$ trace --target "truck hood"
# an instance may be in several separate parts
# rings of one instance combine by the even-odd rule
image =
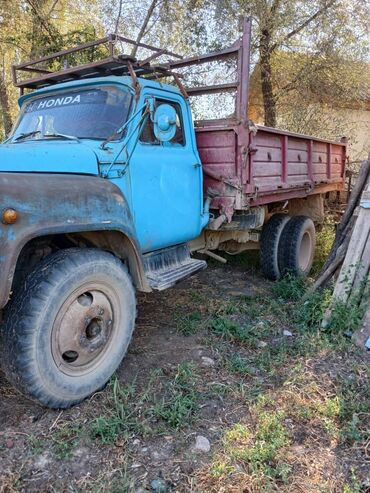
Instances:
[[[44,141],[29,141],[20,143],[4,144],[0,145],[0,172],[35,172],[58,173],[72,173],[98,175],[98,162],[97,157],[92,149],[80,142],[60,140],[60,141]]]

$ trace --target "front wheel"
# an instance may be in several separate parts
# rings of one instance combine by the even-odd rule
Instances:
[[[124,265],[111,254],[95,249],[82,249],[74,248],[57,252],[41,262],[26,280],[23,287],[12,301],[5,320],[3,348],[3,363],[5,372],[9,379],[21,392],[47,406],[54,408],[67,408],[79,402],[97,390],[102,388],[117,368],[126,352],[133,332],[136,313],[135,293],[131,280]]]

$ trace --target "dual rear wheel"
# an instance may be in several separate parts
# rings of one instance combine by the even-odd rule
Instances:
[[[313,222],[308,216],[295,216],[291,217],[287,215],[278,213],[272,216],[268,222],[264,225],[261,236],[261,266],[264,276],[271,280],[277,280],[287,273],[297,276],[307,276],[312,266],[314,256],[316,241],[315,227]]]

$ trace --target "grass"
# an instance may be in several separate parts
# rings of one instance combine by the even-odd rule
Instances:
[[[223,356],[223,366],[232,380],[228,393],[248,405],[248,420],[240,420],[224,431],[221,446],[213,457],[208,473],[198,473],[199,491],[239,491],[236,485],[250,484],[250,491],[285,491],[285,484],[288,492],[292,475],[303,485],[312,473],[309,463],[320,465],[320,460],[325,461],[329,442],[331,447],[355,447],[359,450],[364,447],[370,432],[367,418],[370,414],[368,365],[359,363],[353,368],[363,380],[346,380],[346,377],[331,378],[332,362],[347,358],[349,363],[356,351],[346,334],[359,326],[363,309],[354,298],[346,306],[336,303],[332,308],[331,324],[323,330],[321,321],[332,300],[331,289],[315,292],[302,302],[308,286],[307,281],[288,276],[272,286],[272,297],[267,294],[253,299],[222,301],[210,310],[208,325],[212,343]],[[307,434],[302,446],[307,456],[297,469],[297,458],[290,448],[295,439],[286,423],[291,423],[295,431]],[[357,492],[361,483],[354,473],[341,487],[348,493]],[[324,474],[314,479],[318,491],[332,491],[330,480],[324,480]],[[322,458],[310,456],[312,445],[319,440],[323,441]],[[314,371],[310,366],[312,359],[324,367]],[[282,328],[289,329],[294,335],[289,338],[282,336]],[[266,341],[266,345],[257,345],[260,340]]]
[[[199,311],[193,311],[188,314],[180,315],[176,316],[177,327],[180,333],[186,336],[194,334],[200,329],[202,322],[201,315]]]
[[[103,413],[94,419],[90,425],[90,435],[92,439],[97,439],[105,445],[119,443],[128,444],[134,435],[144,437],[162,432],[162,425],[177,429],[189,426],[195,417],[198,407],[199,396],[196,389],[197,377],[194,365],[188,362],[184,362],[176,367],[172,374],[166,375],[160,370],[154,371],[145,387],[139,390],[135,384],[122,386],[115,376],[109,384],[108,394]]]
[[[267,488],[276,477],[285,482],[288,480],[291,469],[282,459],[284,449],[289,443],[288,433],[283,423],[284,417],[284,412],[267,412],[260,409],[262,405],[258,405],[254,410],[255,416],[255,424],[254,428],[242,423],[237,423],[225,431],[222,440],[222,453],[215,457],[210,469],[210,475],[227,485],[227,479],[238,471],[243,471],[244,476],[251,475],[261,488]]]
[[[90,426],[91,437],[100,439],[103,444],[112,444],[120,441],[127,443],[133,435],[139,434],[144,436],[150,434],[151,430],[147,419],[141,414],[141,407],[150,400],[150,395],[156,375],[153,374],[146,388],[139,394],[134,383],[128,385],[122,386],[117,378],[114,376],[109,385],[109,391],[107,401],[104,407],[105,413],[99,416],[93,420]]]
[[[161,419],[172,428],[178,429],[188,425],[192,422],[198,409],[198,404],[199,396],[196,389],[197,377],[193,364],[186,362],[177,366],[177,371],[174,378],[165,384],[163,390],[163,395],[160,399],[151,409],[152,414],[157,418]]]
[[[327,258],[330,252],[333,242],[335,238],[335,220],[333,217],[329,216],[324,223],[317,232],[316,237],[316,247],[315,256],[311,273],[314,276],[319,273]]]
[[[233,353],[225,357],[225,367],[231,372],[239,375],[246,376],[255,374],[255,368],[251,367],[249,358],[245,357],[238,353]]]

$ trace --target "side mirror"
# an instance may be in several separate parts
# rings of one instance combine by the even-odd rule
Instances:
[[[153,120],[154,124],[154,132],[155,136],[159,141],[166,142],[170,141],[174,137],[176,133],[176,110],[171,105],[167,104],[161,104],[155,111]]]

